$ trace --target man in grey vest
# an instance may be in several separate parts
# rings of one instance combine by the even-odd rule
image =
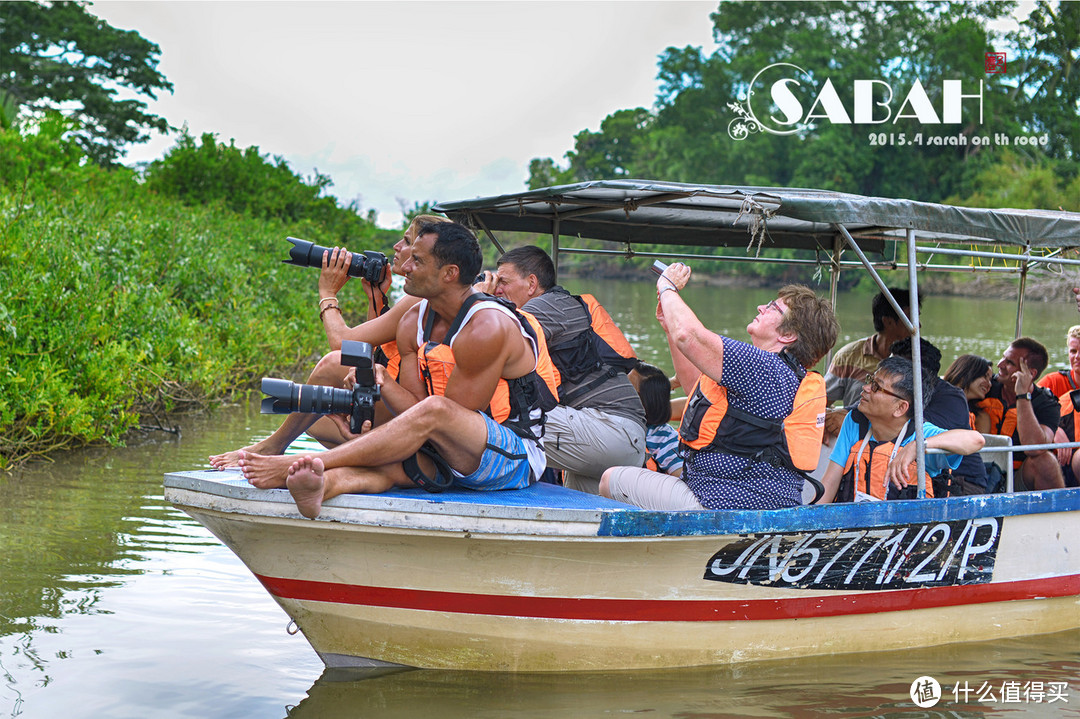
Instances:
[[[552,360],[561,375],[559,406],[548,413],[543,445],[549,466],[565,471],[564,483],[567,487],[597,494],[601,474],[610,466],[642,466],[645,454],[645,415],[641,401],[618,358],[593,328],[593,315],[587,302],[555,284],[554,265],[549,255],[539,247],[529,245],[510,250],[499,259],[497,275],[482,288],[511,301],[520,309],[533,315],[543,328]]]

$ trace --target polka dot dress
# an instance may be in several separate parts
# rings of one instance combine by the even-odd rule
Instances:
[[[684,465],[684,480],[703,506],[712,509],[771,509],[801,505],[802,477],[788,470],[766,463],[722,453],[702,451],[697,453]],[[794,373],[779,356],[727,337],[722,337],[724,349],[722,385],[727,388],[729,404],[763,418],[779,419],[790,414],[800,382]]]

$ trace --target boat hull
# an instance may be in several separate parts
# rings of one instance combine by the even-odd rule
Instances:
[[[506,493],[453,493],[436,496],[407,491],[371,497],[347,496],[330,501],[318,521],[300,518],[286,491],[249,488],[235,473],[192,472],[166,476],[166,498],[205,525],[245,562],[329,666],[391,665],[499,671],[574,671],[698,666],[765,659],[905,648],[1053,632],[1080,627],[1080,490],[1064,490],[1023,495],[800,508],[770,512],[652,513],[555,487]]]

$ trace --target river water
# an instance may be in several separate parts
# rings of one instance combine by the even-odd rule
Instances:
[[[370,674],[327,672],[302,636],[287,633],[288,619],[236,557],[198,524],[163,502],[161,481],[165,471],[204,467],[207,455],[243,445],[272,431],[279,419],[260,415],[254,401],[219,409],[213,417],[184,418],[181,437],[161,436],[131,442],[129,447],[75,451],[0,478],[0,717],[53,718],[296,717],[415,717],[437,712],[441,719],[472,717],[608,717],[638,714],[655,717],[889,717],[1080,716],[1080,631],[979,644],[674,671],[557,675],[500,675],[428,671]],[[1013,331],[1012,303],[952,298],[928,298],[924,304],[924,333],[942,348],[946,362],[968,350],[996,359]],[[570,290],[594,292],[638,346],[643,358],[671,369],[652,315],[654,297],[648,284],[569,281]],[[755,305],[771,298],[767,291],[691,287],[684,293],[708,326],[740,338]],[[1048,345],[1054,363],[1064,363],[1064,328],[1080,320],[1065,297],[1060,305],[1028,305],[1025,330]],[[869,296],[843,297],[841,319],[849,339],[870,334]],[[941,682],[943,697],[936,707],[919,710],[908,695],[912,682],[923,675]]]

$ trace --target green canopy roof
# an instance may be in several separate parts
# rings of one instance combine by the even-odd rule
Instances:
[[[761,239],[764,247],[832,250],[838,235],[833,223],[843,225],[867,250],[880,243],[864,240],[902,238],[907,228],[915,231],[917,240],[967,244],[975,243],[1037,248],[1080,248],[1080,214],[1061,211],[971,208],[807,189],[702,185],[640,180],[611,180],[550,187],[509,195],[441,203],[433,208],[464,224],[489,230],[519,231],[634,243],[746,247],[752,236]]]

